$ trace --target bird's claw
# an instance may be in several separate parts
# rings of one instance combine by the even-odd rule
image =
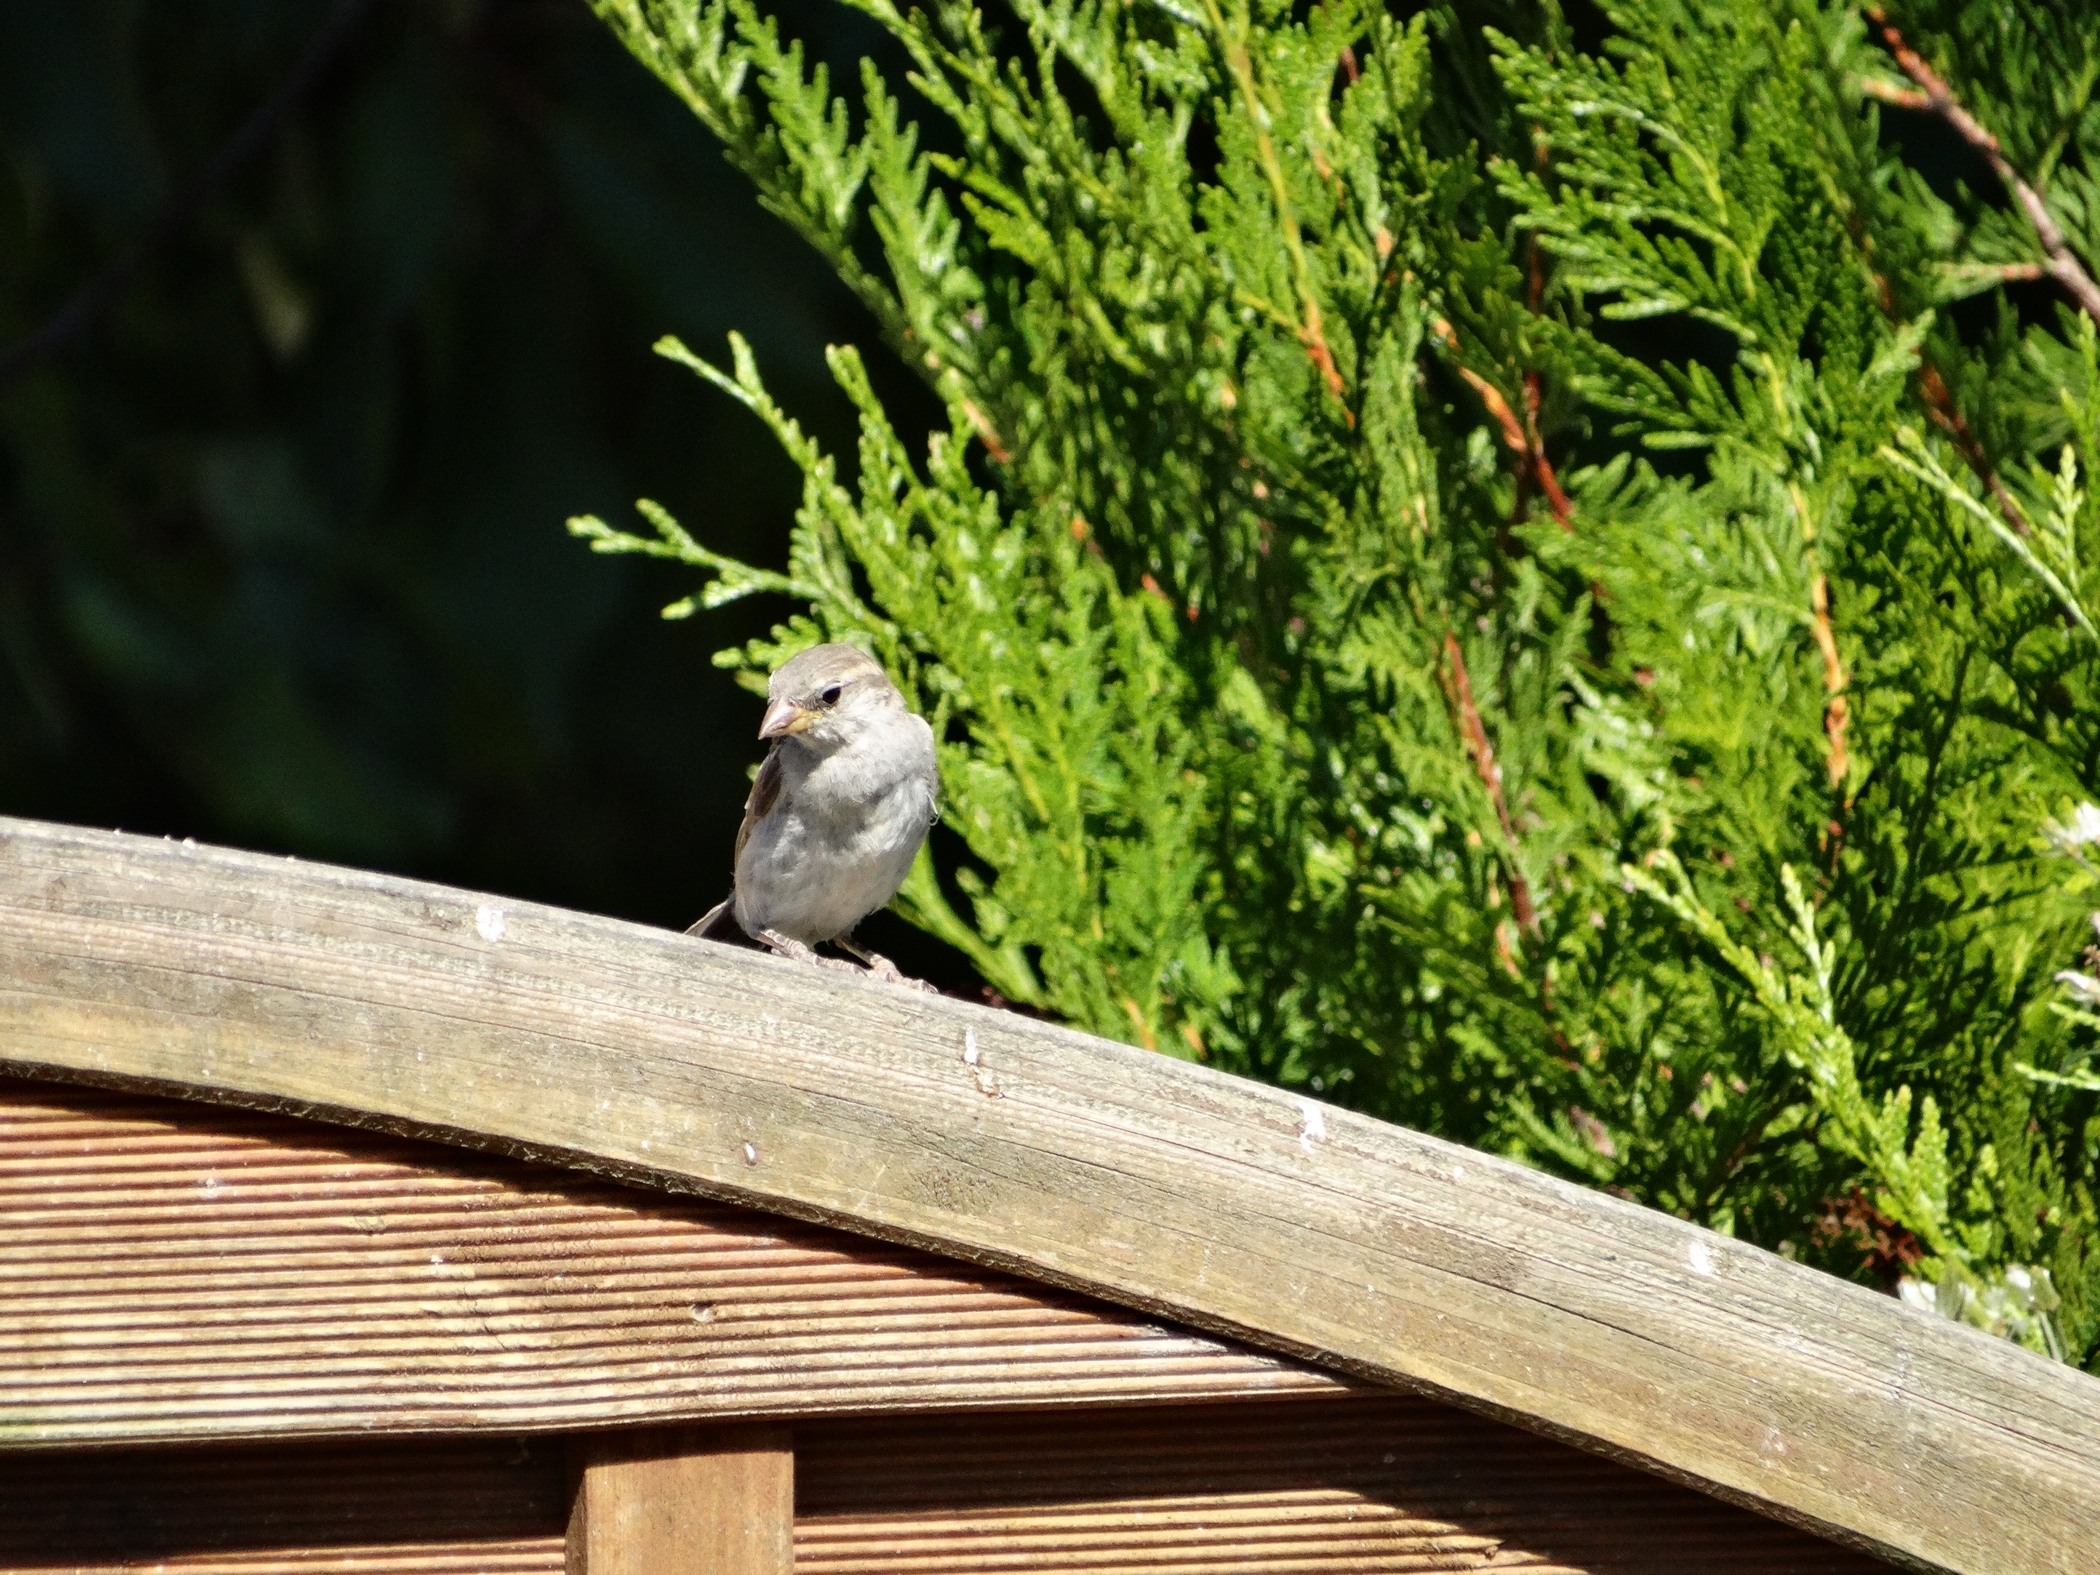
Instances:
[[[836,943],[866,964],[866,975],[878,981],[913,989],[930,994],[939,994],[938,987],[903,974],[890,959],[861,947],[849,938],[841,937]]]
[[[886,957],[862,949],[843,938],[839,943],[866,964],[865,970],[844,959],[823,956],[802,941],[773,930],[761,931],[758,938],[777,954],[789,960],[806,963],[932,994],[939,994],[937,987],[905,975]]]
[[[843,960],[822,956],[804,942],[773,930],[764,930],[757,938],[777,954],[789,960],[806,963],[836,971],[859,972],[852,964]]]
[[[930,994],[939,994],[938,989],[930,983],[905,975],[888,959],[877,954],[869,954],[868,976],[885,983],[901,986]]]

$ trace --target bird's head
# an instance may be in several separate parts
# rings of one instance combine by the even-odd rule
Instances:
[[[828,753],[850,741],[867,722],[888,711],[902,709],[902,697],[877,662],[859,649],[845,644],[825,644],[802,652],[775,670],[768,684],[768,706],[758,735],[762,740],[791,739],[819,753]]]

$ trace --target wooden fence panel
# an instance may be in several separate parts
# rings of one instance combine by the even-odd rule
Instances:
[[[1336,1376],[1008,1275],[772,1214],[619,1186],[600,1177],[277,1115],[94,1089],[0,1080],[0,1449],[414,1431],[523,1431],[714,1417],[1335,1393]]]
[[[66,828],[0,822],[0,1057],[20,1070],[299,1111],[536,1156],[723,1198],[990,1265],[1506,1418],[1929,1568],[2081,1574],[2100,1567],[2100,1381],[1666,1216],[1314,1101],[1025,1020],[645,928],[380,876]]]

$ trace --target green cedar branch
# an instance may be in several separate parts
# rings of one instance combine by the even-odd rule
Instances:
[[[2100,323],[2100,288],[2086,271],[2039,193],[2014,168],[2003,152],[1999,140],[1960,103],[1945,80],[1909,45],[1879,6],[1868,6],[1863,12],[1880,32],[1891,53],[1919,90],[1912,92],[1863,78],[1862,91],[1893,106],[1935,113],[1986,159],[2010,196],[2014,197],[2027,217],[2045,254],[2044,269],[2074,298],[2085,313]]]

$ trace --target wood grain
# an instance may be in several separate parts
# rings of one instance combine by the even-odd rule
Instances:
[[[796,1429],[798,1575],[956,1575],[994,1570],[1016,1575],[1215,1575],[1292,1570],[1297,1575],[1396,1575],[1399,1571],[1514,1569],[1542,1575],[1870,1575],[1888,1564],[1582,1452],[1416,1397],[1076,1413],[837,1420]]]
[[[1525,1424],[1918,1565],[1964,1571],[2085,1572],[2100,1566],[2100,1381],[1660,1214],[1281,1091],[1028,1021],[622,923],[357,872],[25,822],[0,822],[0,1053],[19,1070],[268,1106],[526,1154],[792,1215],[1010,1270]]]
[[[12,1575],[117,1575],[121,1571],[161,1570],[189,1575],[263,1575],[353,1570],[370,1575],[556,1575],[564,1568],[560,1529],[569,1504],[565,1445],[560,1439],[358,1440],[314,1445],[0,1456],[0,1568]]]
[[[380,1432],[530,1431],[615,1423],[852,1411],[1122,1402],[1335,1391],[1335,1376],[1007,1275],[775,1215],[618,1186],[580,1173],[276,1115],[103,1090],[0,1080],[0,1444],[24,1447]]]
[[[1533,1575],[1871,1575],[1888,1567],[1777,1523],[1550,1441],[1413,1397],[818,1420],[794,1427],[794,1567],[802,1575],[1333,1575],[1522,1569]],[[202,1575],[351,1570],[401,1575],[550,1575],[565,1568],[563,1439],[424,1439],[0,1456],[0,1567],[17,1575],[108,1575],[148,1568]]]
[[[794,1540],[794,1460],[790,1429],[776,1425],[748,1424],[706,1429],[640,1429],[595,1436],[581,1442],[582,1466],[566,1538],[566,1575],[791,1575],[796,1562]]]

